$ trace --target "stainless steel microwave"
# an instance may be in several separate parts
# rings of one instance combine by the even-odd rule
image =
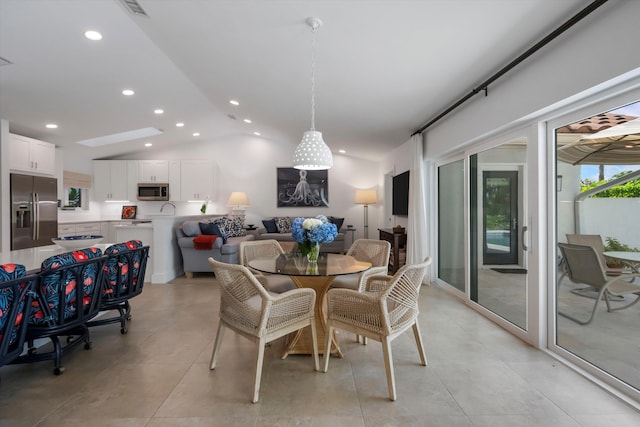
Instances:
[[[169,201],[169,183],[138,183],[138,190],[137,199],[141,201]]]

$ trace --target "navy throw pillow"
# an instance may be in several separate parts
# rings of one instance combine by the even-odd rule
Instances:
[[[278,233],[278,230],[274,219],[271,219],[267,220],[262,220],[262,222],[265,228],[267,233]]]
[[[201,223],[203,222],[199,223],[199,224],[202,234],[209,235],[216,235],[222,238],[223,239],[223,243],[226,243],[226,237],[219,229],[218,225],[215,223]]]
[[[344,222],[344,218],[340,218],[331,216],[327,218],[331,223],[335,224],[338,231],[341,229]]]

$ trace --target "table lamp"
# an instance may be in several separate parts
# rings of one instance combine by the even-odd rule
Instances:
[[[377,195],[376,190],[356,190],[355,195],[355,204],[364,204],[364,239],[368,238],[368,204],[376,204],[377,200]]]
[[[241,217],[244,224],[245,208],[250,205],[249,200],[245,192],[232,192],[227,202],[227,206],[232,207],[231,212],[229,214],[230,217]]]

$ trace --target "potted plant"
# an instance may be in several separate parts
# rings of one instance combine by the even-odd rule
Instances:
[[[633,248],[626,244],[620,242],[618,239],[610,237],[606,237],[605,240],[606,243],[604,248],[605,252],[612,252],[616,251],[625,252],[640,252],[639,248]],[[620,263],[611,259],[610,261],[607,261],[607,266],[610,268],[623,268],[624,266]]]

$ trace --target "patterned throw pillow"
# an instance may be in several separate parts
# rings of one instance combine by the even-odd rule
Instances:
[[[237,237],[244,236],[246,232],[243,226],[243,220],[237,217],[233,218],[225,217],[218,218],[214,221],[221,233],[225,243],[228,238],[233,237]]]
[[[292,224],[291,217],[274,217],[274,220],[279,233],[290,233],[292,230]]]

